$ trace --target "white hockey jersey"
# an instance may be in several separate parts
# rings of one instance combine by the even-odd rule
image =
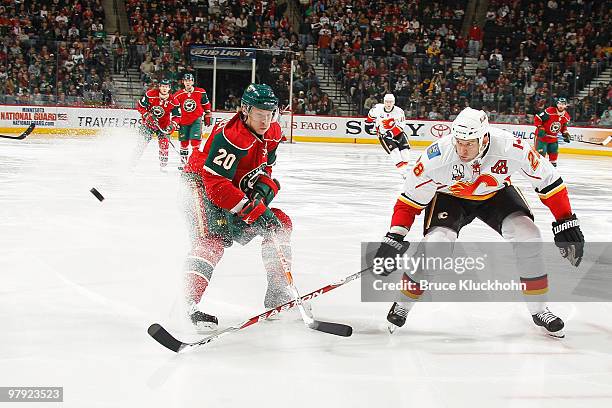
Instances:
[[[409,227],[414,219],[414,214],[418,214],[433,198],[437,191],[468,200],[485,200],[494,196],[496,192],[511,184],[510,177],[517,172],[523,175],[531,182],[541,199],[551,210],[556,218],[567,215],[571,210],[565,186],[562,179],[550,162],[542,157],[526,142],[501,129],[491,127],[489,131],[490,141],[482,157],[467,163],[462,162],[456,152],[451,134],[430,145],[417,161],[405,180],[404,191],[398,199],[392,225],[401,225]],[[546,201],[559,192],[564,192],[554,200]]]
[[[373,123],[378,135],[381,135],[394,128],[395,126],[399,127],[402,132],[404,128],[405,115],[403,110],[397,106],[394,106],[390,112],[386,112],[383,104],[377,104],[370,109],[366,122]]]

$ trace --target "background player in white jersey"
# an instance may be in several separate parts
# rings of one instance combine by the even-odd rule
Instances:
[[[410,156],[409,152],[410,146],[408,139],[404,131],[405,114],[403,110],[395,105],[395,98],[393,94],[386,94],[383,100],[384,104],[377,104],[373,107],[369,111],[365,126],[366,132],[377,135],[381,144],[385,150],[391,157],[396,167],[404,178],[408,167]]]
[[[390,228],[375,256],[384,258],[404,253],[410,243],[402,241],[421,210],[426,208],[423,242],[437,242],[436,248],[448,253],[435,253],[443,258],[452,254],[455,242],[462,227],[469,224],[477,217],[513,244],[521,280],[526,286],[523,294],[535,324],[544,328],[547,334],[556,337],[563,337],[563,321],[549,311],[546,305],[547,277],[541,254],[541,234],[533,219],[532,212],[517,188],[510,184],[510,176],[518,172],[523,173],[530,180],[541,200],[551,211],[556,221],[552,223],[555,242],[564,257],[577,267],[583,256],[584,239],[577,218],[572,212],[566,187],[555,168],[529,145],[506,131],[490,127],[485,111],[466,108],[454,120],[450,134],[431,145],[417,161],[405,181],[404,190],[395,205]],[[423,293],[418,284],[420,270],[414,276],[401,276],[412,289],[403,292],[407,301],[394,303],[387,317],[391,330],[404,325],[408,311]],[[383,272],[388,275],[393,269]]]

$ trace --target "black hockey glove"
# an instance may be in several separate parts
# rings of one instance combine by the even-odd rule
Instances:
[[[565,143],[570,143],[571,141],[570,135],[569,132],[564,132],[562,135],[563,139]]]
[[[261,174],[258,178],[248,196],[251,200],[255,200],[256,198],[260,198],[264,201],[266,205],[269,205],[280,189],[280,183],[275,179],[270,178],[267,174]]]
[[[569,261],[573,266],[578,267],[582,259],[585,240],[579,226],[579,222],[574,213],[572,216],[568,218],[553,222],[552,227],[556,246],[560,248],[561,255]]]
[[[375,124],[366,122],[364,126],[364,128],[365,132],[371,135],[376,135]]]
[[[395,260],[396,256],[401,255],[407,251],[410,245],[409,241],[404,241],[404,236],[401,234],[389,232],[383,238],[379,247],[374,257],[374,262],[375,266],[373,272],[382,276],[387,276],[397,269],[397,264]],[[377,269],[376,265],[380,265]],[[393,260],[388,260],[390,258]]]

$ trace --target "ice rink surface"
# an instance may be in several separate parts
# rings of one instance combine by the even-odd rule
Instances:
[[[64,403],[28,406],[97,407],[376,407],[612,407],[612,304],[553,304],[553,311],[566,321],[566,339],[559,341],[542,336],[523,304],[499,303],[425,303],[414,307],[405,326],[391,337],[384,329],[388,303],[360,303],[360,283],[354,282],[320,297],[313,305],[317,318],[351,324],[355,331],[351,338],[340,338],[306,329],[294,310],[276,321],[263,322],[190,353],[176,355],[154,342],[145,331],[152,322],[160,322],[183,339],[197,339],[184,324],[179,304],[181,265],[189,246],[177,199],[178,177],[176,153],[170,152],[172,170],[166,175],[158,171],[156,146],[151,144],[133,173],[126,166],[130,144],[126,135],[110,135],[99,138],[30,138],[23,141],[0,141],[0,386],[64,386]],[[275,172],[283,187],[274,203],[293,218],[294,277],[302,294],[360,270],[360,242],[377,240],[386,232],[394,202],[402,184],[380,146],[308,144],[281,145]],[[218,265],[201,307],[218,316],[223,328],[263,311],[265,277],[257,240],[245,247],[233,246]],[[610,241],[612,225],[612,159],[561,155],[560,168],[587,241]],[[546,241],[552,241],[551,216],[525,179],[517,175],[513,179],[529,199]],[[461,241],[499,240],[495,233],[478,221],[462,230]],[[101,204],[88,191],[95,185],[107,199]],[[422,224],[421,216],[409,237],[418,240]]]

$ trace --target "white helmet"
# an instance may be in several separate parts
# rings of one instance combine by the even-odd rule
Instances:
[[[383,100],[383,102],[385,102],[389,101],[395,104],[395,98],[393,94],[385,94]]]
[[[485,135],[489,132],[489,124],[487,114],[483,111],[467,107],[458,114],[451,126],[451,135],[455,138],[461,140],[472,140],[477,139],[479,142],[480,154],[484,150],[483,139]]]

